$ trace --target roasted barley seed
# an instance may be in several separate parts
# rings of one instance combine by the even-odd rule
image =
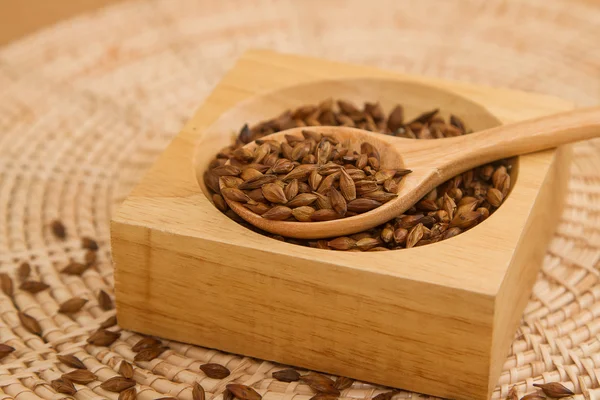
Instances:
[[[382,204],[378,201],[372,199],[364,198],[359,198],[361,199],[356,199],[347,203],[347,210],[350,211],[360,213],[366,212],[374,209],[378,207]]]
[[[212,169],[212,173],[213,173],[218,176],[238,176],[241,172],[240,168],[230,165],[223,165]]]
[[[244,182],[241,178],[233,176],[221,176],[219,179],[225,188],[237,188]]]
[[[65,239],[67,235],[67,232],[65,227],[62,222],[58,220],[54,220],[51,224],[51,230],[54,236],[60,239]]]
[[[390,179],[386,179],[383,183],[383,187],[386,192],[396,194],[398,191],[399,186],[396,180],[392,178],[388,178]]]
[[[438,207],[435,201],[433,200],[424,199],[424,200],[419,201],[416,206],[418,210],[429,211],[437,211]]]
[[[208,363],[200,366],[200,368],[209,378],[218,379],[223,379],[230,375],[230,371],[225,367],[219,364],[213,363]]]
[[[133,387],[130,388],[125,390],[119,393],[118,400],[135,400],[137,395],[137,390]]]
[[[554,398],[559,398],[566,397],[574,395],[574,393],[559,382],[551,382],[544,384],[533,384],[533,386],[538,387],[548,396]]]
[[[502,196],[505,197],[507,196],[510,189],[511,181],[511,179],[509,175],[506,175],[502,181],[502,182],[499,188],[498,189],[502,192]]]
[[[242,182],[235,182],[234,186],[230,186],[226,184],[224,180],[224,183],[229,187],[238,187],[245,182],[251,181],[257,179],[264,177],[264,175],[259,171],[253,168],[245,168],[247,169],[243,169],[238,179],[241,179]]]
[[[317,195],[316,195],[312,193],[300,193],[289,201],[287,204],[288,207],[293,208],[297,207],[308,206],[315,202],[317,199]]]
[[[330,201],[329,197],[317,192],[311,192],[317,197],[315,203],[315,204],[318,208],[322,210],[325,209],[332,209],[331,201]]]
[[[415,246],[417,242],[418,242],[423,238],[424,234],[424,225],[421,223],[419,223],[409,231],[408,235],[406,239],[406,248],[410,248]]]
[[[401,128],[403,127],[404,123],[404,111],[402,106],[398,105],[391,111],[388,118],[387,125],[388,130],[394,134]]]
[[[58,310],[59,313],[68,314],[79,312],[88,301],[89,300],[78,297],[75,297],[68,300],[61,304]]]
[[[410,138],[429,139],[457,136],[470,133],[463,119],[453,114],[447,121],[440,117],[436,109],[407,120],[401,104],[386,114],[378,103],[365,103],[362,108],[343,100],[339,103],[329,99],[318,105],[305,105],[253,126],[242,128],[235,144],[221,151],[219,158],[212,161],[205,175],[205,185],[216,194],[220,194],[219,177],[212,170],[226,165],[227,160],[242,172],[237,175],[221,176],[221,180],[242,191],[253,201],[243,205],[260,216],[281,203],[272,203],[264,197],[260,189],[264,183],[280,183],[287,201],[285,213],[275,215],[283,220],[298,220],[293,212],[305,221],[311,210],[300,207],[308,206],[316,211],[316,220],[334,219],[337,213],[323,210],[335,210],[329,197],[329,190],[332,186],[342,195],[347,204],[346,217],[369,211],[387,201],[398,192],[402,178],[411,170],[398,170],[391,179],[387,170],[374,169],[382,160],[374,147],[368,145],[353,153],[332,137],[321,135],[317,128],[307,128],[301,135],[287,136],[288,142],[278,143],[262,140],[262,136],[291,127],[300,126],[339,125],[355,126],[384,134]],[[385,242],[381,239],[385,224],[365,232],[363,237],[350,236],[356,241],[356,246],[348,251],[379,251],[406,247],[408,234],[420,222],[425,229],[423,237],[414,246],[448,239],[476,225],[488,217],[507,196],[511,183],[510,177],[511,165],[504,160],[479,167],[450,179],[429,193],[404,215],[389,222],[393,229],[392,240]],[[278,236],[270,236],[277,239],[312,247],[333,249],[326,244],[337,238],[321,241],[288,240]],[[273,175],[264,182],[254,183],[255,189],[240,189],[240,185],[261,175]],[[255,231],[263,232],[247,224],[228,209],[227,215]],[[257,139],[258,147],[253,150],[243,149],[243,145]],[[298,183],[298,192],[293,196],[296,187],[287,188],[295,178]],[[331,178],[322,186],[324,180],[336,172],[340,175]],[[383,235],[386,240],[390,237],[388,228]],[[498,204],[499,194],[491,189],[497,189],[502,196]],[[223,174],[224,167],[216,171]]]
[[[27,280],[29,281],[24,281],[19,287],[20,289],[28,292],[34,294],[38,293],[45,290],[49,288],[49,285],[46,284],[42,282]]]
[[[228,391],[230,391],[237,399],[242,400],[261,400],[262,396],[252,388],[248,386],[241,384],[228,384],[226,387]]]
[[[260,202],[259,203],[253,204],[244,204],[243,206],[247,208],[253,212],[259,215],[262,215],[271,209],[271,207],[270,207],[264,203]]]
[[[72,262],[66,266],[61,272],[70,275],[80,275],[84,272],[89,268],[89,265],[84,264],[76,262]]]
[[[311,221],[316,222],[323,221],[327,221],[334,220],[339,218],[339,214],[335,211],[333,209],[329,209],[325,208],[326,209],[321,209],[314,212],[311,216]]]
[[[214,192],[219,193],[220,193],[220,190],[219,177],[212,173],[208,171],[206,172],[205,172],[203,176],[205,184],[208,188]]]
[[[122,376],[115,376],[105,381],[100,385],[102,389],[112,392],[119,393],[133,387],[137,384],[134,380],[126,378]]]
[[[367,238],[363,238],[356,241],[356,248],[360,249],[362,251],[367,251],[374,248],[379,246],[382,245],[382,241],[378,238],[365,237]]]
[[[194,382],[192,386],[192,400],[205,400],[206,394],[205,396],[205,391],[202,385],[201,386],[198,382]]]
[[[117,324],[117,320],[116,316],[110,316],[112,317],[108,317],[105,321],[100,324],[99,328],[102,329],[106,329],[116,325]]]
[[[88,237],[83,237],[82,240],[81,244],[82,248],[89,249],[87,250],[97,251],[99,248],[99,246],[97,242],[93,239]]]
[[[339,217],[344,217],[347,211],[347,204],[346,200],[342,195],[335,187],[331,187],[329,190],[328,196],[330,200],[333,210],[338,213]]]
[[[50,382],[52,387],[56,392],[65,394],[73,396],[77,391],[71,381],[64,379],[56,379]]]
[[[86,369],[76,369],[68,373],[63,374],[61,377],[62,379],[71,381],[72,382],[80,384],[87,384],[92,382],[97,379],[96,375],[90,371]]]
[[[241,147],[232,152],[232,157],[234,158],[241,161],[248,161],[252,160],[254,156],[252,151],[248,149]]]
[[[29,263],[25,262],[23,262],[19,267],[17,273],[19,280],[23,281],[27,279],[29,276],[31,272],[31,267]]]
[[[141,339],[132,347],[132,351],[137,352],[139,352],[145,349],[161,345],[161,341],[158,340],[152,337],[146,337]]]
[[[296,197],[299,191],[299,184],[298,180],[294,179],[294,180],[290,181],[285,188],[284,194],[285,194],[286,201],[295,197]]]
[[[132,378],[134,373],[133,366],[128,362],[124,360],[120,363],[119,369],[119,373],[124,377],[130,379]]]
[[[399,228],[410,229],[417,225],[423,218],[424,220],[424,215],[422,214],[415,214],[411,215],[405,215],[400,217],[396,219],[396,228]]]
[[[335,382],[328,377],[314,372],[309,372],[309,373],[300,377],[300,381],[312,388],[315,392],[320,393],[330,394],[339,396],[340,392],[335,386]]]
[[[392,240],[394,231],[391,225],[387,224],[386,224],[380,235],[381,240],[386,243],[390,243]]]
[[[519,400],[518,391],[516,385],[513,385],[511,389],[509,391],[507,398],[507,400]]]
[[[29,332],[39,336],[43,335],[42,334],[42,329],[36,319],[25,313],[19,311],[18,314],[21,323]]]
[[[379,202],[383,204],[397,197],[397,194],[393,193],[383,192],[385,191],[379,189],[371,192],[369,192],[363,195],[364,198],[374,200]]]
[[[349,250],[355,248],[357,245],[357,241],[351,238],[347,237],[340,237],[333,240],[327,242],[327,245],[331,248],[337,250]]]
[[[408,230],[403,228],[399,228],[394,230],[393,235],[393,239],[396,244],[401,245],[406,243],[406,240],[408,236]]]
[[[332,185],[334,185],[339,177],[340,173],[339,171],[335,171],[334,173],[327,175],[323,179],[320,183],[317,189],[317,192],[321,194],[325,194],[330,188],[335,187]]]
[[[266,219],[280,221],[288,219],[292,215],[292,211],[289,207],[283,206],[276,206],[263,213],[261,216]]]
[[[100,290],[98,294],[98,303],[103,310],[108,311],[113,309],[114,305],[110,295],[103,290]]]
[[[465,211],[456,215],[454,219],[450,222],[450,226],[459,228],[463,230],[470,228],[478,223],[482,215],[477,211]]]
[[[15,351],[15,348],[6,344],[2,343],[0,343],[0,360],[1,360],[5,357],[11,353]]]
[[[156,346],[148,348],[142,350],[134,356],[134,361],[138,362],[139,361],[150,361],[156,358],[162,354],[162,353],[168,349],[168,347],[160,346]]]
[[[259,163],[267,164],[263,162],[263,161],[268,154],[269,154],[271,150],[269,145],[267,144],[261,144],[255,152],[254,161],[254,163],[261,164]]]
[[[375,396],[372,400],[389,400],[393,397],[396,392],[394,391],[389,391],[387,392],[381,393]]]
[[[96,251],[89,250],[85,252],[84,261],[86,267],[89,267],[95,264],[97,259],[97,255]]]
[[[456,227],[452,227],[447,230],[444,233],[442,238],[443,240],[448,239],[462,233],[462,231],[460,228]]]
[[[122,335],[118,332],[109,331],[101,328],[90,335],[87,340],[87,343],[98,346],[109,346],[113,343]]]
[[[316,191],[320,185],[323,178],[323,177],[315,168],[310,174],[307,182],[312,191]]]
[[[493,186],[497,188],[501,179],[503,179],[507,174],[507,170],[505,166],[500,166],[493,172],[492,177],[492,182]]]
[[[256,189],[250,190],[246,192],[248,196],[252,200],[258,204],[262,204],[263,202],[267,202],[263,195],[262,190],[259,188]],[[251,205],[255,205],[257,204],[251,203]]]
[[[245,203],[249,202],[251,200],[246,193],[245,194],[242,190],[235,188],[225,188],[221,190],[222,195],[227,199],[238,202]]]
[[[224,199],[221,195],[217,194],[213,194],[212,198],[213,202],[218,209],[223,212],[225,212],[228,210],[228,206]]]
[[[272,377],[277,380],[284,382],[294,382],[299,380],[300,379],[300,375],[296,370],[289,368],[278,371],[272,373]]]
[[[57,355],[57,359],[62,363],[72,368],[82,369],[86,369],[86,367],[76,356],[72,355]]]
[[[488,208],[482,207],[481,207],[476,210],[480,215],[480,222],[488,217],[490,213]]]
[[[287,199],[285,193],[282,187],[276,183],[269,183],[262,186],[262,192],[265,199],[274,204],[287,204]],[[297,180],[295,179],[291,181],[296,183],[297,186]]]
[[[354,382],[354,380],[350,378],[339,376],[336,380],[334,384],[334,387],[340,391],[344,390],[351,387]]]
[[[341,171],[340,179],[339,183],[340,191],[343,196],[347,201],[351,201],[356,199],[356,189],[354,181],[348,173],[345,168],[342,168]]]
[[[238,167],[226,165],[215,166],[210,173],[221,177],[227,187],[220,190],[225,199],[245,204],[250,203],[247,208],[266,219],[281,220],[293,219],[301,222],[322,221],[354,215],[363,211],[360,207],[351,211],[355,214],[347,215],[347,202],[355,200],[367,193],[378,191],[369,196],[376,196],[377,203],[370,202],[371,209],[393,199],[395,195],[384,191],[383,182],[396,176],[396,170],[380,170],[380,156],[375,147],[367,143],[361,145],[361,154],[352,151],[340,143],[333,144],[331,138],[322,136],[318,131],[305,130],[302,137],[298,136],[286,135],[287,142],[280,144],[273,142],[271,147],[265,142],[253,151],[249,150],[237,158],[232,156],[229,161],[239,163]],[[252,151],[254,155],[253,162],[262,162],[271,166],[268,176],[254,169],[244,170],[244,161],[239,158],[248,160]],[[318,213],[309,219],[303,209],[297,212],[298,218],[286,208],[275,207],[292,203],[290,209],[309,205],[315,200]],[[301,188],[301,183],[309,187],[317,197],[306,204],[307,195],[295,201],[296,195],[306,193],[306,187]],[[363,168],[362,175],[365,179],[356,183],[353,179],[356,173],[349,174],[346,169],[353,170]],[[222,211],[227,210],[217,197],[213,196],[213,202]],[[224,181],[232,176],[243,181],[230,184]],[[319,212],[324,209],[333,209],[337,214],[336,218],[330,211]],[[259,204],[264,202],[265,206],[252,204],[251,200]],[[395,177],[394,185],[401,178]],[[374,176],[373,180],[367,179],[370,175]],[[298,165],[299,160],[304,164]]]
[[[243,190],[247,190],[258,189],[267,184],[275,182],[277,180],[277,176],[272,174],[267,174],[263,175],[257,176],[244,181],[238,187],[238,189]]]
[[[13,283],[11,278],[5,273],[0,273],[0,286],[4,294],[9,297],[12,297],[13,293]]]
[[[315,212],[315,209],[309,206],[301,206],[296,208],[292,209],[292,214],[295,219],[301,222],[307,222],[311,221],[312,214]]]

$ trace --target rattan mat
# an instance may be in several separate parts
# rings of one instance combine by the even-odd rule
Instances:
[[[0,49],[0,270],[17,280],[16,268],[25,260],[33,266],[32,276],[50,284],[52,288],[34,295],[15,288],[14,303],[0,291],[0,341],[17,349],[0,361],[0,399],[58,399],[66,396],[55,392],[48,383],[70,369],[56,360],[56,353],[76,353],[99,379],[87,385],[78,385],[77,399],[117,398],[117,394],[105,391],[98,385],[115,374],[121,359],[133,360],[132,346],[140,336],[126,331],[110,348],[87,345],[84,338],[114,311],[102,311],[95,298],[100,289],[112,294],[113,279],[108,242],[110,213],[243,50],[254,46],[376,65],[410,72],[560,95],[581,105],[596,104],[600,98],[599,8],[591,1],[556,1],[504,2],[477,0],[459,2],[417,1],[284,1],[250,0],[226,1],[131,1],[68,21]],[[493,397],[502,399],[516,383],[520,394],[533,390],[533,383],[558,381],[579,394],[575,397],[600,398],[600,143],[590,142],[576,146],[566,207]],[[135,375],[141,400],[171,396],[191,400],[193,381],[202,383],[209,397],[219,396],[228,381],[253,385],[265,400],[307,400],[314,394],[306,385],[272,380],[271,375],[278,365],[183,344],[166,342],[170,349],[151,362],[138,362]],[[84,257],[80,242],[85,235],[99,239],[98,265],[78,277],[58,273],[70,260]],[[82,311],[71,317],[56,312],[59,304],[76,295],[90,299]],[[198,366],[210,361],[226,365],[233,373],[223,381],[207,378]],[[368,399],[386,389],[357,382],[340,397]],[[17,308],[41,321],[42,338],[27,332],[18,319]],[[57,217],[65,222],[69,235],[65,242],[53,238],[47,225]],[[419,398],[423,396],[400,391],[394,398]]]

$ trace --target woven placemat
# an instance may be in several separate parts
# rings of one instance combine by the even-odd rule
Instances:
[[[14,280],[13,298],[0,292],[0,341],[16,349],[0,360],[0,399],[58,399],[66,396],[55,391],[50,383],[72,369],[57,360],[57,354],[75,354],[98,378],[86,385],[77,385],[76,399],[117,398],[117,394],[104,390],[100,384],[117,374],[121,360],[134,360],[133,345],[142,337],[122,330],[120,338],[108,347],[86,344],[86,337],[115,312],[101,308],[97,299],[101,290],[113,297],[108,222],[112,211],[244,49],[254,46],[375,65],[409,72],[548,93],[588,106],[600,100],[599,8],[592,1],[572,0],[513,2],[474,0],[457,3],[422,0],[411,2],[381,1],[294,1],[242,0],[224,1],[130,1],[58,25],[0,49],[0,271]],[[576,145],[566,208],[492,398],[504,398],[515,384],[520,395],[533,390],[533,383],[560,381],[580,398],[600,398],[600,193],[600,143],[596,141]],[[192,383],[200,382],[209,397],[220,396],[227,382],[252,385],[267,400],[306,400],[314,394],[306,385],[272,380],[271,373],[281,368],[274,364],[164,340],[169,349],[152,361],[134,363],[139,400],[171,396],[192,400]],[[95,266],[79,276],[59,272],[71,262],[83,260],[87,251],[80,246],[83,237],[95,238],[100,245]],[[19,287],[18,267],[25,261],[32,265],[30,279],[44,281],[52,287],[33,295]],[[387,389],[357,382],[342,392],[341,398],[371,398]],[[210,379],[198,367],[207,362],[220,363],[232,371],[225,380]],[[71,316],[56,312],[60,304],[74,297],[89,299],[82,310]],[[34,335],[23,326],[18,311],[31,315],[41,324],[42,336]],[[48,225],[57,218],[65,223],[67,239],[56,239]],[[394,398],[419,398],[424,396],[400,391]]]

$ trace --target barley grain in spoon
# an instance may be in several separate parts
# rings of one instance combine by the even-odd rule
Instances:
[[[600,137],[600,107],[577,110],[489,129],[462,136],[432,140],[423,140],[399,138],[348,127],[314,127],[309,129],[330,136],[342,142],[348,141],[353,149],[360,149],[361,143],[369,143],[380,153],[381,169],[409,169],[413,172],[406,176],[398,187],[397,197],[370,211],[346,218],[315,222],[305,222],[281,221],[266,219],[244,207],[241,203],[230,199],[225,199],[232,210],[249,223],[265,231],[282,236],[303,239],[316,239],[348,235],[372,228],[399,216],[411,207],[436,186],[461,173],[484,164],[501,159],[557,147],[564,144]],[[274,140],[280,143],[286,141],[286,135],[301,136],[301,132],[308,128],[294,128],[263,137],[261,141]],[[243,147],[253,150],[258,146],[254,141]]]

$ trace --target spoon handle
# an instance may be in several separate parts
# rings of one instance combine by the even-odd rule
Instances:
[[[429,149],[429,158],[438,161],[431,161],[441,168],[445,174],[459,173],[477,166],[501,159],[557,147],[564,144],[600,137],[600,107],[592,107],[572,111],[485,130],[471,134],[442,140],[447,142],[442,146],[437,147],[439,154],[431,154],[437,152],[433,147]]]

